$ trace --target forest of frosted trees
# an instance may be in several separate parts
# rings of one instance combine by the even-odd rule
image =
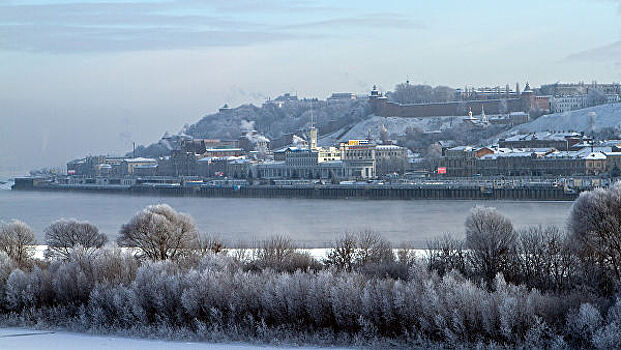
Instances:
[[[0,325],[62,329],[89,333],[216,341],[242,341],[283,344],[350,345],[425,348],[491,348],[610,349],[621,348],[621,302],[618,298],[621,279],[621,185],[582,193],[572,207],[566,228],[537,226],[516,230],[509,219],[492,208],[475,207],[466,221],[464,240],[448,236],[430,242],[424,255],[405,246],[395,247],[375,232],[348,233],[337,239],[322,262],[299,249],[287,237],[277,236],[264,240],[251,249],[228,249],[220,240],[199,234],[191,217],[164,205],[148,206],[121,227],[117,241],[111,241],[92,224],[73,220],[58,220],[45,229],[45,259],[34,258],[34,233],[25,223],[15,221],[3,224],[0,230]]]

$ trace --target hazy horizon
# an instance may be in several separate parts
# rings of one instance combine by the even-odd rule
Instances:
[[[224,1],[169,0],[149,1],[24,0],[2,2],[0,11],[0,176],[18,175],[34,168],[59,165],[86,154],[123,153],[130,150],[132,140],[141,145],[156,141],[165,131],[176,132],[186,123],[193,123],[226,103],[235,106],[245,103],[259,103],[288,91],[303,96],[324,98],[335,92],[367,93],[374,83],[386,91],[408,78],[413,84],[494,86],[528,81],[534,86],[558,81],[621,82],[621,2],[617,0],[525,1],[512,3],[447,1],[440,3],[386,1]]]

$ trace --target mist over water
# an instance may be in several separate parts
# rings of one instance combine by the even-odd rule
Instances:
[[[463,224],[471,208],[476,205],[492,206],[509,217],[517,228],[529,225],[545,225],[552,224],[564,227],[572,202],[468,201],[399,201],[337,200],[222,198],[137,196],[123,195],[81,193],[0,191],[0,220],[20,219],[30,225],[35,232],[38,242],[43,243],[43,229],[52,222],[63,217],[90,221],[114,239],[123,223],[127,222],[136,212],[151,204],[167,203],[177,210],[192,215],[200,231],[220,236],[229,244],[259,240],[274,234],[287,235],[304,247],[325,247],[343,232],[369,229],[380,233],[396,245],[405,241],[412,242],[418,247],[424,247],[427,240],[449,232],[463,238]]]

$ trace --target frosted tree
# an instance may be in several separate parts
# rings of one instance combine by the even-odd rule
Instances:
[[[105,234],[99,232],[99,229],[94,225],[88,222],[79,221],[75,219],[68,220],[62,219],[53,223],[45,229],[45,241],[48,247],[45,252],[45,257],[53,259],[67,259],[74,249],[78,246],[88,254],[103,246],[106,242],[107,238]]]
[[[476,206],[472,210],[465,223],[466,233],[466,244],[470,251],[470,257],[474,269],[489,283],[493,280],[497,273],[507,271],[511,263],[511,259],[514,255],[516,242],[516,234],[513,228],[511,221],[493,208]]]
[[[191,216],[178,212],[166,204],[150,205],[134,216],[128,223],[123,225],[120,231],[120,236],[118,240],[119,245],[124,246],[133,247],[140,250],[140,255],[152,260],[160,260],[175,259],[186,254],[192,249],[196,247],[198,236],[194,221]]]
[[[0,250],[6,253],[21,268],[30,266],[33,258],[35,241],[34,234],[30,227],[26,224],[18,220],[14,220],[7,224],[3,224],[0,230]]]
[[[582,193],[574,203],[570,212],[569,225],[575,241],[579,244],[581,256],[583,259],[592,261],[613,274],[617,281],[621,281],[621,183],[618,182],[609,189],[598,189]]]
[[[333,245],[334,248],[329,252],[324,262],[327,266],[335,266],[337,269],[342,270],[351,271],[355,263],[357,247],[357,239],[355,235],[351,233],[346,233],[345,235],[335,241]]]

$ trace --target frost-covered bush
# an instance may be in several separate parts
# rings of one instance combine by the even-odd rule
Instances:
[[[490,208],[475,208],[466,223],[466,239],[461,241],[447,237],[431,242],[426,257],[416,258],[406,246],[395,255],[389,242],[373,232],[346,235],[339,239],[323,263],[300,251],[289,238],[276,236],[259,243],[257,247],[229,255],[206,241],[199,244],[191,219],[168,208],[149,207],[124,228],[144,238],[143,260],[134,255],[136,247],[120,248],[114,244],[88,249],[75,244],[64,258],[22,269],[5,253],[0,250],[0,323],[39,325],[92,332],[103,332],[182,339],[236,340],[302,343],[433,348],[611,349],[621,347],[621,302],[610,297],[619,287],[612,278],[609,289],[594,288],[598,270],[606,276],[615,274],[594,250],[584,255],[584,247],[575,248],[566,234],[556,227],[531,227],[516,233],[508,219]]]
[[[592,348],[603,348],[618,344],[617,330],[621,319],[621,303],[613,304],[607,311],[599,299],[558,294],[543,294],[537,290],[507,283],[500,273],[492,281],[492,288],[464,277],[455,269],[441,276],[429,269],[427,262],[414,262],[409,267],[407,279],[369,274],[365,271],[329,269],[315,270],[277,271],[271,268],[248,270],[244,263],[225,255],[208,253],[195,267],[187,268],[172,260],[139,263],[132,255],[112,246],[90,254],[75,250],[66,261],[55,261],[46,269],[35,268],[31,271],[15,270],[9,261],[1,271],[12,269],[6,280],[3,309],[28,320],[85,331],[177,337],[196,337],[271,340],[322,339],[321,343],[376,344],[384,339],[399,345],[441,344],[451,347],[472,347],[478,344],[496,344],[509,347],[548,348],[565,345]]]
[[[509,219],[493,208],[483,207],[478,206],[473,208],[465,223],[466,235],[466,245],[469,250],[468,256],[471,261],[475,274],[489,283],[494,279],[497,273],[511,273],[511,267],[514,261],[517,236]]]
[[[265,240],[261,241],[258,248],[254,252],[254,259],[247,264],[248,268],[253,269],[271,269],[277,271],[282,271],[293,272],[299,270],[307,271],[308,270],[316,270],[321,268],[320,263],[306,252],[300,252],[296,247],[291,239],[285,236],[272,236]]]
[[[108,237],[104,234],[99,232],[99,229],[94,225],[88,222],[82,222],[75,219],[61,219],[53,223],[45,229],[45,241],[47,245],[45,256],[50,259],[67,259],[75,248],[79,247],[84,251],[89,254],[101,247],[106,243]]]
[[[152,260],[158,260],[177,259],[191,253],[197,247],[198,235],[194,221],[191,216],[183,213],[179,213],[167,204],[161,204],[157,205],[151,205],[136,214],[128,223],[123,225],[118,240],[119,246],[126,246],[136,248],[140,250],[140,256]]]
[[[464,241],[456,239],[449,235],[444,235],[441,237],[433,240],[427,243],[427,253],[426,258],[429,268],[437,272],[442,276],[451,271],[456,270],[465,275],[469,274],[469,265],[468,267],[467,257],[464,245]]]
[[[17,265],[22,268],[28,268],[32,266],[33,262],[35,239],[32,229],[26,224],[18,220],[14,220],[7,224],[2,224],[0,228],[0,251],[6,253],[10,258],[14,260]]]
[[[407,248],[401,250],[399,260],[395,258],[390,242],[377,233],[370,231],[364,231],[357,234],[347,233],[335,241],[324,262],[326,266],[335,268],[338,270],[350,271],[355,270],[370,276],[384,277],[387,276],[398,278],[406,279],[408,275],[408,268],[414,261]]]
[[[579,197],[574,203],[570,212],[569,225],[573,238],[578,244],[578,252],[583,261],[592,266],[598,266],[617,282],[621,282],[621,181],[607,189],[600,188],[590,191],[581,193]]]
[[[6,284],[9,277],[13,270],[17,268],[15,262],[4,252],[0,250],[0,309],[2,309],[5,304],[4,299],[5,301],[5,296]]]
[[[532,226],[518,232],[516,263],[513,275],[516,282],[542,290],[567,291],[578,284],[579,261],[573,251],[571,239],[566,233],[557,227],[553,226],[544,227],[540,226]]]

